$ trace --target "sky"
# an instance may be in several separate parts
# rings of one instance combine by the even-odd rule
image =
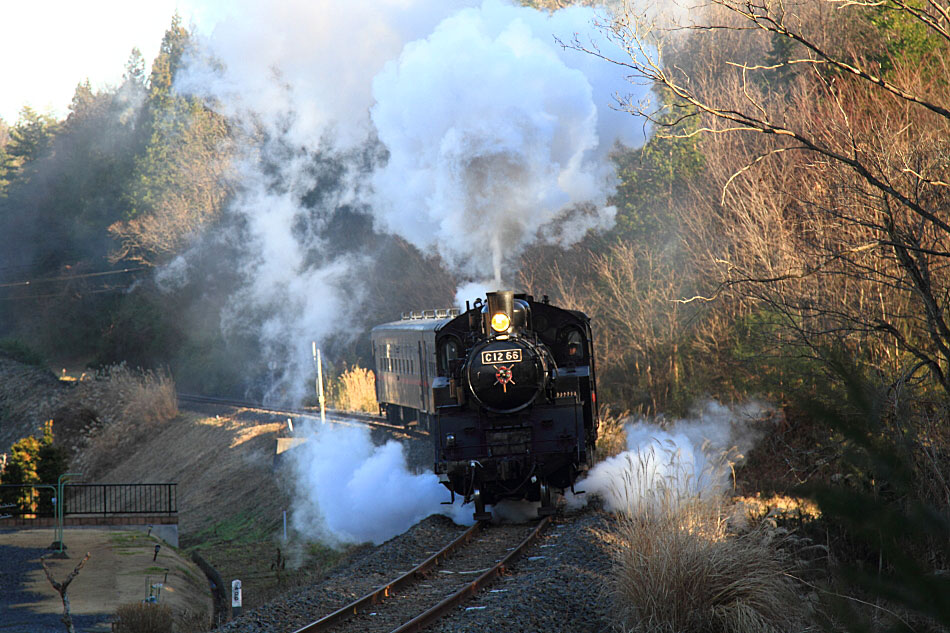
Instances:
[[[0,0],[0,117],[8,124],[15,123],[22,107],[28,105],[41,112],[48,112],[59,118],[66,116],[76,85],[88,78],[95,90],[119,84],[133,46],[138,47],[143,54],[148,69],[158,51],[163,35],[177,10],[186,26],[195,26],[202,30],[211,23],[219,0],[144,0],[136,2],[124,0]]]

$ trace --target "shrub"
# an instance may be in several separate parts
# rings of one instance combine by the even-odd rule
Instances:
[[[173,633],[173,619],[171,610],[167,605],[148,603],[131,603],[119,607],[116,612],[113,627],[113,633]]]
[[[45,423],[43,436],[41,440],[31,435],[17,441],[11,447],[9,461],[5,461],[0,472],[0,483],[25,485],[55,483],[65,471],[68,459],[66,450],[58,445],[54,445],[52,427],[52,421]],[[0,492],[0,503],[15,503],[20,513],[28,514],[38,512],[44,515],[53,516],[52,493],[49,489],[35,489],[31,490],[23,489],[6,489]]]
[[[833,560],[834,590],[822,598],[827,609],[819,613],[819,623],[828,626],[838,623],[837,631],[950,631],[950,578],[945,570],[950,566],[950,440],[947,429],[947,402],[928,402],[908,384],[899,388],[881,384],[844,363],[834,368],[844,389],[844,397],[810,403],[814,418],[839,435],[842,452],[836,468],[841,472],[827,482],[810,482],[798,489],[818,504],[823,520],[817,527],[824,530]]]
[[[721,493],[732,460],[733,448],[717,456],[710,453],[707,445],[702,448],[708,459],[700,472],[695,472],[689,459],[673,446],[658,446],[625,457],[627,464],[610,497],[622,513],[618,521],[614,573],[608,584],[615,608],[613,615],[619,631],[642,633],[760,633],[796,630],[803,619],[793,581],[787,573],[787,558],[774,536],[779,533],[771,524],[763,522],[743,532],[731,531],[723,510]]]

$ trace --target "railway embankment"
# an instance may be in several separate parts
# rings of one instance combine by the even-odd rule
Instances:
[[[0,453],[6,452],[13,443],[26,435],[42,433],[42,423],[53,418],[66,402],[69,396],[69,387],[61,382],[52,372],[47,369],[17,362],[0,355]]]

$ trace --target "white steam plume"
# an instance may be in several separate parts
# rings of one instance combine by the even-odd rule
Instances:
[[[360,426],[351,427],[328,425],[314,430],[306,443],[294,450],[299,502],[294,509],[291,519],[296,530],[307,537],[331,544],[340,544],[369,542],[379,544],[406,530],[420,520],[433,514],[444,514],[460,524],[472,524],[472,506],[450,505],[441,505],[450,495],[432,472],[413,474],[408,470],[402,444],[392,440],[381,446],[373,446],[368,428]]]
[[[486,281],[482,282],[474,281],[463,284],[458,287],[455,298],[455,304],[460,310],[464,310],[467,302],[471,305],[477,299],[485,300],[488,292],[502,290],[501,285],[493,281]]]
[[[615,94],[633,90],[615,66],[557,44],[555,35],[565,41],[595,33],[593,10],[577,7],[549,14],[492,0],[290,0],[279,4],[240,0],[221,10],[228,12],[177,76],[177,90],[206,99],[248,141],[231,213],[245,245],[245,258],[232,264],[246,283],[229,301],[223,320],[225,331],[253,332],[270,353],[274,399],[298,400],[307,388],[310,341],[354,331],[352,302],[361,294],[353,279],[368,254],[330,255],[336,246],[325,238],[326,223],[342,205],[372,213],[379,227],[402,236],[427,253],[435,252],[470,279],[494,275],[493,289],[500,286],[505,264],[536,238],[568,245],[590,228],[610,226],[614,211],[606,205],[612,171],[607,156],[617,140],[632,146],[642,140],[642,122],[611,108]],[[314,470],[304,474],[315,508],[302,506],[297,516],[325,519],[325,531],[338,539],[376,540],[389,529],[366,534],[377,520],[372,507],[393,496],[404,504],[406,486],[446,493],[429,478],[385,481],[392,493],[380,492],[380,484],[397,461],[396,448],[371,449],[369,444],[321,430],[322,439],[312,444]],[[367,159],[381,143],[389,156],[382,167]],[[598,43],[605,54],[621,58],[625,53],[604,40]],[[329,161],[341,170],[330,177],[314,165]],[[174,272],[187,277],[188,268],[177,263]],[[347,455],[347,464],[328,459]]]
[[[473,5],[475,0],[287,0],[277,3],[254,0],[237,0],[219,6],[220,15],[214,30],[200,41],[202,49],[214,59],[192,59],[187,72],[177,76],[179,89],[214,100],[216,110],[233,120],[259,126],[269,133],[279,130],[302,147],[317,149],[329,134],[336,149],[348,149],[364,143],[370,133],[369,110],[373,103],[372,80],[389,60],[396,58],[406,43],[426,35],[443,19],[463,7]]]
[[[241,0],[222,8],[223,17],[175,79],[177,90],[204,98],[248,140],[237,193],[229,212],[239,218],[248,257],[234,264],[248,283],[229,301],[224,319],[226,330],[257,328],[255,335],[270,351],[275,396],[286,401],[303,397],[309,365],[309,340],[345,335],[356,329],[350,320],[331,318],[342,313],[354,314],[361,288],[344,280],[360,257],[334,262],[318,255],[330,250],[322,235],[327,221],[342,204],[374,214],[378,227],[402,236],[425,252],[437,252],[457,271],[470,278],[494,277],[493,287],[500,288],[506,259],[516,259],[519,249],[538,239],[570,245],[591,228],[611,226],[615,210],[604,203],[611,189],[612,167],[606,155],[618,140],[630,145],[642,141],[642,121],[611,108],[616,93],[629,93],[633,88],[615,66],[587,54],[563,49],[554,38],[591,40],[596,32],[593,9],[576,7],[550,13],[488,0],[477,6],[470,0],[294,0],[278,4]],[[375,166],[366,157],[374,143],[386,146],[385,166]],[[597,44],[605,55],[621,58],[626,53],[602,36]],[[334,162],[341,170],[330,179],[313,165],[319,160]]]
[[[341,204],[359,204],[361,174],[354,158],[373,135],[369,116],[372,77],[410,41],[426,34],[446,15],[471,3],[458,0],[301,0],[277,3],[242,0],[221,8],[225,13],[211,33],[199,38],[199,53],[190,57],[176,78],[176,90],[203,98],[230,121],[247,142],[240,168],[239,188],[228,211],[239,219],[244,232],[229,237],[231,242],[243,241],[245,257],[233,263],[246,281],[223,310],[222,327],[226,335],[240,331],[262,342],[271,374],[265,399],[279,401],[299,401],[307,392],[306,376],[311,370],[310,341],[332,336],[344,338],[358,331],[358,325],[340,315],[353,315],[363,289],[349,280],[367,262],[358,255],[329,260],[323,255],[329,247],[322,235],[326,221]],[[315,167],[317,157],[328,157],[343,169],[328,182],[327,173]],[[319,203],[304,203],[313,191],[319,191]],[[178,265],[176,272],[187,276],[187,268]]]
[[[503,263],[539,237],[566,245],[576,242],[590,229],[611,227],[616,209],[605,205],[614,173],[606,155],[618,140],[630,144],[642,142],[641,124],[628,114],[618,117],[610,107],[614,94],[633,88],[610,65],[573,50],[564,50],[554,37],[569,43],[577,32],[593,32],[594,11],[578,7],[548,13],[488,0],[479,7],[462,10],[441,22],[427,38],[410,43],[374,80],[372,119],[379,137],[390,153],[386,166],[374,173],[372,205],[383,226],[424,250],[436,250],[454,269],[467,274],[484,275],[490,261],[495,283],[501,285]],[[605,39],[597,43],[604,54],[622,58],[624,52]]]
[[[690,499],[709,499],[723,494],[730,486],[731,465],[753,446],[763,431],[752,423],[763,418],[768,408],[756,402],[731,408],[710,400],[694,417],[668,423],[665,428],[640,420],[626,425],[627,450],[596,465],[584,480],[577,483],[576,487],[603,499],[607,510],[632,513],[645,506],[650,509],[660,503],[684,501]],[[578,507],[587,503],[585,498],[568,494],[568,507]]]

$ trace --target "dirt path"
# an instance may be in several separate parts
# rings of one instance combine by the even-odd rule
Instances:
[[[176,615],[204,613],[210,618],[211,596],[204,576],[196,566],[183,558],[170,546],[163,545],[154,561],[157,539],[137,531],[67,528],[64,535],[69,560],[49,559],[49,566],[56,580],[61,581],[70,573],[86,552],[91,554],[89,561],[69,586],[71,613],[76,617],[77,631],[109,632],[111,616],[119,605],[139,602],[160,590],[159,601],[169,605]],[[59,596],[49,585],[39,561],[39,556],[50,553],[47,548],[54,539],[53,529],[0,530],[0,633],[59,633],[65,629],[60,620],[63,606]]]

